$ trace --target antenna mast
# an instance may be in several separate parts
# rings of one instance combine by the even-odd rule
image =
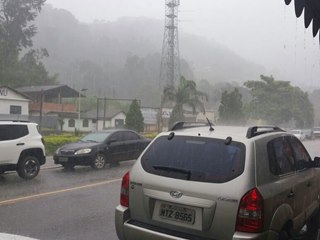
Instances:
[[[180,0],[165,0],[166,9],[165,14],[165,24],[163,41],[162,52],[161,64],[160,75],[160,81],[159,85],[160,89],[164,87],[171,86],[175,86],[178,81],[179,81],[180,77],[180,64],[179,51],[178,28],[178,7],[180,4]]]

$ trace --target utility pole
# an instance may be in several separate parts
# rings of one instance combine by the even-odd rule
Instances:
[[[80,120],[81,122],[81,115],[80,117],[81,111],[81,101],[80,103],[81,96],[81,92],[84,92],[88,90],[87,88],[82,88],[84,89],[80,89],[78,99],[78,132],[80,132],[81,125]]]
[[[39,128],[40,134],[42,130],[42,126],[43,112],[43,108],[44,96],[44,92],[42,88],[40,98],[40,107],[39,122]]]
[[[102,125],[103,124],[102,128],[104,129],[106,126],[105,127],[106,117],[107,111],[106,111],[108,106],[107,103],[109,101],[129,102],[131,103],[135,99],[131,99],[115,98],[109,98],[103,97],[105,98],[97,98],[97,105],[96,126],[96,130],[99,130],[98,125],[99,118],[100,114],[99,115],[100,107],[100,101],[103,101],[103,121]],[[141,106],[141,101],[140,99],[136,99],[137,100],[139,105]]]
[[[180,62],[179,51],[178,28],[178,7],[180,4],[180,0],[165,0],[166,9],[165,14],[165,23],[163,43],[162,50],[161,67],[160,72],[160,79],[159,86],[161,90],[165,87],[170,86],[175,86],[178,82],[180,78]]]
[[[167,87],[175,87],[178,83],[181,75],[180,70],[179,42],[178,33],[178,8],[180,4],[180,0],[165,0],[165,23],[164,32],[161,61],[160,74],[159,88],[162,93],[163,89]],[[158,132],[162,131],[163,125],[162,112],[163,108],[162,97],[161,95],[161,101],[159,109],[158,128]]]

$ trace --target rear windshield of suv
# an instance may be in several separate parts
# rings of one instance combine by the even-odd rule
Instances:
[[[146,151],[141,158],[142,167],[148,172],[154,174],[168,177],[193,181],[220,183],[229,181],[241,175],[244,169],[245,157],[245,145],[241,143],[233,141],[229,142],[225,140],[210,138],[183,136],[176,136],[171,139],[166,136],[162,136],[155,140]]]

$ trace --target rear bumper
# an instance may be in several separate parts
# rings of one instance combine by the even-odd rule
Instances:
[[[130,221],[130,216],[129,209],[120,205],[116,207],[115,214],[115,226],[117,235],[120,240],[135,240],[139,239],[140,240],[180,240],[195,239],[191,236],[183,233],[177,234],[164,233],[150,227],[149,228],[144,226],[146,224],[138,224],[131,220]],[[250,239],[255,240],[278,240],[278,233],[273,231],[267,231],[265,232],[256,234],[248,233],[236,232],[233,236],[232,240],[242,240],[246,239],[246,240]],[[199,239],[208,240],[210,238],[205,238],[197,237]],[[215,240],[211,238],[210,239]]]
[[[134,221],[130,221],[130,218],[129,209],[120,205],[116,207],[115,214],[115,222],[116,232],[120,240],[138,240],[136,239],[143,240],[181,240],[194,239],[189,237],[188,238],[180,237],[160,232],[144,226],[137,224],[134,223]],[[205,239],[203,240],[207,240],[209,239]]]
[[[279,236],[277,232],[268,230],[262,233],[256,233],[258,234],[250,233],[236,232],[233,236],[232,240],[242,240],[246,239],[255,240],[278,240]]]
[[[56,164],[62,164],[81,165],[90,165],[94,159],[95,155],[91,154],[84,154],[86,155],[74,156],[66,156],[54,155],[53,157],[55,165]],[[63,158],[63,162],[62,160]]]
[[[115,226],[117,235],[120,240],[125,240],[124,228],[124,224],[129,218],[129,212],[128,208],[124,207],[120,205],[118,205],[115,210]]]

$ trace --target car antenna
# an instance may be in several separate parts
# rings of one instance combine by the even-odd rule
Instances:
[[[209,129],[210,131],[214,131],[214,127],[213,129],[212,124],[208,118],[207,116],[206,119],[210,127]]]
[[[168,137],[168,140],[172,140],[174,138],[175,134],[174,132],[171,132]]]

